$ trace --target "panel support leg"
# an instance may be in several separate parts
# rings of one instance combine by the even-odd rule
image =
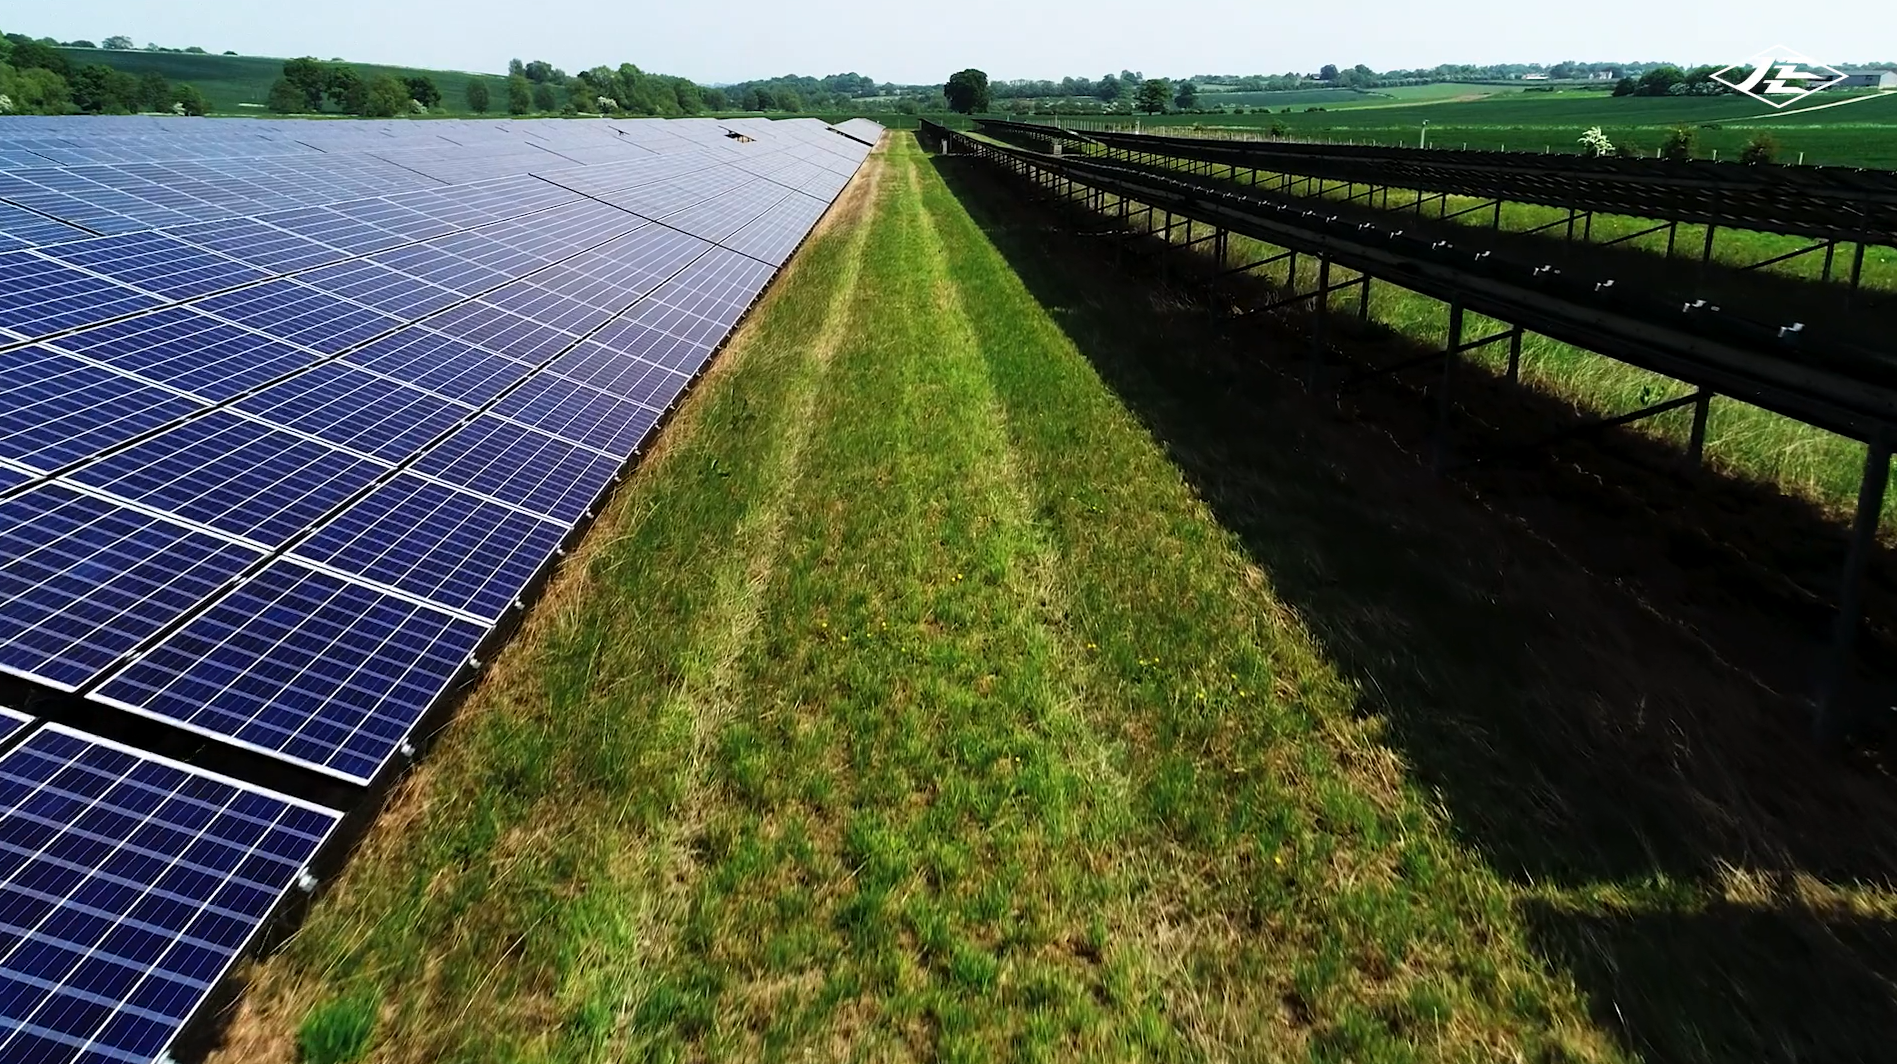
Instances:
[[[1329,288],[1330,262],[1328,258],[1320,256],[1319,261],[1317,285],[1314,301],[1307,374],[1307,390],[1317,394],[1321,384],[1324,338],[1329,306]]]
[[[1688,444],[1688,464],[1697,468],[1702,462],[1706,430],[1709,416],[1712,393],[1702,388],[1697,394],[1693,409],[1693,419]]]
[[[1447,470],[1450,459],[1450,425],[1452,408],[1450,396],[1456,362],[1462,343],[1463,307],[1459,298],[1450,302],[1448,329],[1443,362],[1443,371],[1438,392],[1438,418],[1432,456],[1432,469],[1439,476]]]
[[[1519,381],[1519,375],[1523,329],[1517,325],[1510,334],[1510,338],[1507,371],[1507,380],[1512,383]]]
[[[1864,577],[1873,551],[1889,474],[1891,444],[1888,435],[1881,429],[1869,443],[1861,484],[1854,527],[1845,568],[1832,648],[1821,682],[1814,726],[1815,739],[1824,747],[1833,751],[1841,747],[1855,723],[1846,707],[1846,689],[1861,620]]]

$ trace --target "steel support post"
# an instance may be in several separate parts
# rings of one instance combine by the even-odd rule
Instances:
[[[1368,322],[1370,315],[1370,304],[1372,277],[1367,273],[1362,275],[1358,308],[1358,318],[1360,322]]]
[[[1847,706],[1847,687],[1861,621],[1863,586],[1875,542],[1889,475],[1892,443],[1884,430],[1880,429],[1869,444],[1861,483],[1854,526],[1842,582],[1839,607],[1830,655],[1821,680],[1813,732],[1819,744],[1833,751],[1842,746],[1855,722]]]
[[[1501,217],[1502,201],[1498,199],[1494,205],[1492,219],[1492,228],[1499,230],[1500,221]]]
[[[1444,352],[1442,376],[1438,393],[1438,417],[1432,457],[1432,468],[1439,476],[1446,471],[1450,458],[1450,442],[1449,437],[1452,406],[1450,396],[1456,362],[1462,345],[1463,307],[1460,299],[1453,299],[1449,306],[1448,333]]]
[[[1307,390],[1315,394],[1319,389],[1322,370],[1325,327],[1328,318],[1330,262],[1327,257],[1319,256],[1318,285],[1314,298],[1313,314],[1307,372]]]
[[[1593,211],[1589,209],[1585,214],[1582,238],[1583,242],[1589,242],[1591,239],[1591,227]]]
[[[1669,222],[1667,230],[1667,244],[1664,258],[1669,259],[1673,256],[1677,232],[1678,224],[1677,220]]]
[[[1859,287],[1863,262],[1865,254],[1865,245],[1863,241],[1858,241],[1854,250],[1849,282],[1849,293],[1854,296]]]
[[[1701,265],[1704,266],[1710,263],[1710,259],[1713,251],[1717,226],[1713,224],[1707,225],[1704,241]]]
[[[1832,272],[1837,240],[1827,241],[1821,273],[1821,281],[1828,282]]]
[[[1519,382],[1519,375],[1523,329],[1517,325],[1510,333],[1507,373],[1507,380],[1511,382]]]
[[[1710,408],[1711,392],[1703,388],[1698,391],[1693,407],[1693,419],[1688,444],[1688,464],[1697,467],[1702,461],[1705,437]]]

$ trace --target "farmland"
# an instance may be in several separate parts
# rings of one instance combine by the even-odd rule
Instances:
[[[75,67],[100,62],[136,75],[154,71],[170,81],[194,84],[206,96],[214,112],[234,114],[262,114],[272,84],[281,76],[283,60],[278,58],[143,51],[62,48],[62,52]],[[470,78],[486,78],[496,99],[505,101],[503,77],[456,71],[430,70],[351,63],[365,78],[385,73],[400,78],[429,76],[441,91],[445,113],[467,114],[465,91]]]
[[[1704,155],[1716,150],[1731,159],[1756,131],[1769,131],[1782,143],[1781,161],[1794,162],[1802,151],[1807,165],[1897,167],[1897,93],[1869,99],[1838,94],[1821,102],[1855,99],[1863,101],[1795,114],[1776,114],[1757,102],[1737,97],[1615,98],[1601,92],[1517,93],[1477,100],[1306,111],[1301,104],[1290,113],[1210,115],[1177,114],[1139,118],[1144,127],[1200,125],[1246,129],[1282,125],[1291,137],[1387,144],[1416,144],[1426,120],[1430,146],[1497,150],[1572,151],[1581,132],[1598,124],[1616,144],[1625,143],[1650,153],[1670,128],[1683,124],[1694,127]]]

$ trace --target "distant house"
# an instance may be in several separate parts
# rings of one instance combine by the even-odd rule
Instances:
[[[1549,80],[1549,75],[1545,73],[1531,73],[1522,75],[1522,80],[1531,81],[1544,81]]]
[[[1847,72],[1845,78],[1834,87],[1843,88],[1855,88],[1866,87],[1884,90],[1897,90],[1897,71],[1883,70]]]

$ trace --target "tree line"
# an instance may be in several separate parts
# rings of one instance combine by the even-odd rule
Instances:
[[[384,118],[411,113],[424,113],[443,104],[441,93],[431,78],[425,75],[403,78],[385,72],[366,77],[347,63],[320,61],[310,56],[284,61],[282,75],[271,86],[265,104],[273,112],[284,114],[334,112]]]
[[[73,65],[55,40],[8,33],[0,36],[0,114],[15,113],[42,114],[123,114],[143,112],[168,112],[187,115],[204,115],[209,104],[200,90],[187,83],[172,83],[156,71],[135,75],[104,64]]]

